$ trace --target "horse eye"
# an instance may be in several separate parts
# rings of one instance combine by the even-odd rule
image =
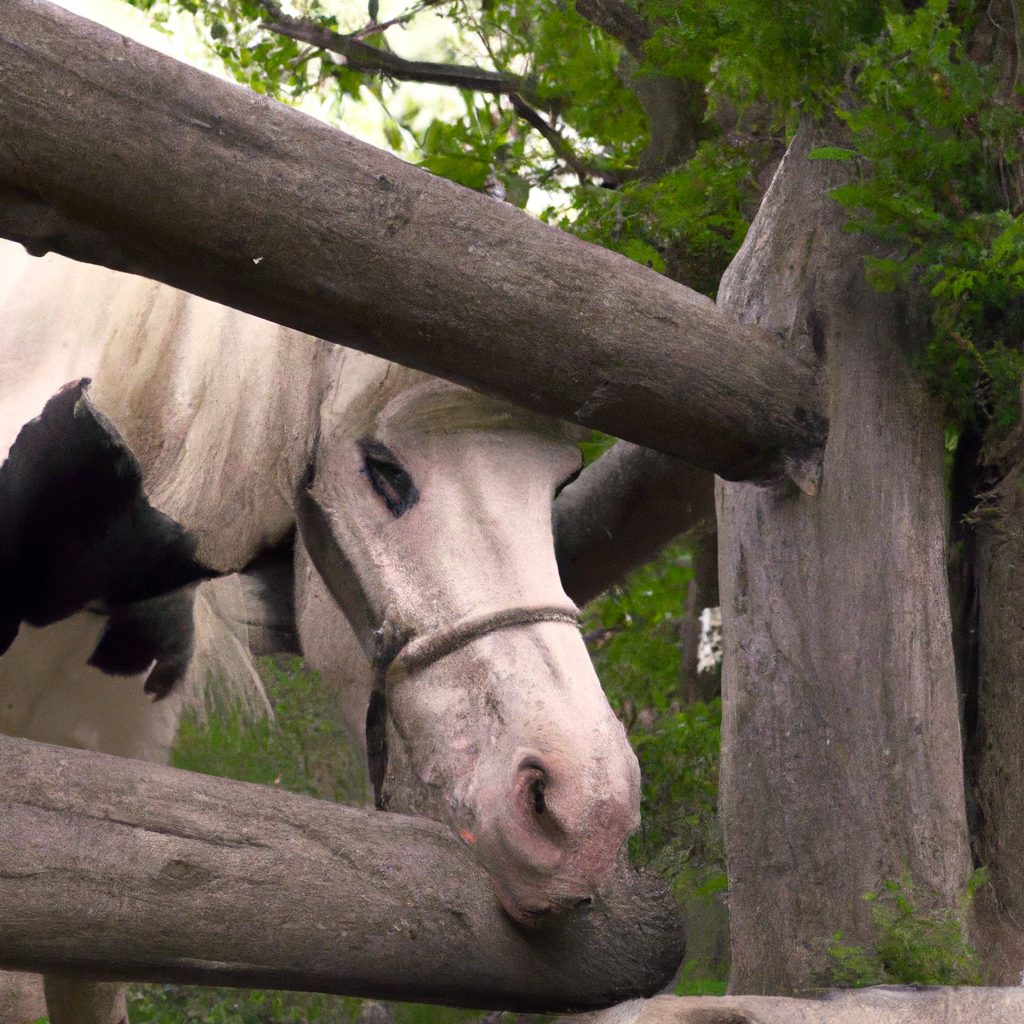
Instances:
[[[364,436],[358,443],[364,458],[364,471],[367,475],[374,490],[383,500],[390,513],[396,518],[400,517],[412,507],[419,500],[419,494],[410,476],[393,452],[380,442],[368,436]]]

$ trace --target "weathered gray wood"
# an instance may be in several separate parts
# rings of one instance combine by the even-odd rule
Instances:
[[[765,996],[688,997],[661,996],[638,1004],[629,1004],[620,1011],[601,1011],[576,1020],[581,1024],[939,1024],[1017,1024],[1024,1019],[1024,990],[1019,988],[881,987],[861,990],[837,991],[815,1000]]]
[[[937,892],[953,906],[971,871],[946,569],[946,514],[942,415],[914,374],[910,354],[916,338],[929,337],[926,319],[919,330],[899,296],[874,294],[861,269],[871,241],[842,231],[846,213],[827,195],[850,171],[836,162],[807,160],[807,151],[829,139],[808,122],[799,131],[721,288],[718,301],[730,312],[778,332],[782,343],[826,364],[831,428],[818,495],[810,498],[793,485],[719,484],[719,561],[724,635],[721,797],[729,867],[733,955],[730,992],[793,995],[828,984],[832,970],[827,950],[837,930],[849,946],[873,946],[870,910],[861,895],[910,870],[917,885]]]
[[[714,475],[662,453],[621,441],[584,470],[578,479],[564,489],[554,503],[553,518],[556,552],[562,583],[570,597],[582,606],[637,567],[652,559],[670,541],[714,513]]]
[[[0,971],[0,1024],[23,1024],[27,1021],[36,1021],[46,1016],[46,1007],[41,976],[27,973]]]
[[[539,1012],[587,1009],[658,991],[672,976],[685,950],[682,923],[665,882],[622,869],[605,896],[547,929],[527,932],[505,915],[468,846],[442,825],[431,821],[346,807],[261,787],[103,755],[0,736],[0,968],[71,973],[100,980],[142,980],[291,989]]]
[[[429,174],[290,108],[204,74],[40,0],[4,0],[0,31],[0,233],[29,247],[139,273],[303,331],[376,354],[681,457],[733,479],[772,476],[788,460],[820,449],[825,428],[813,370],[782,353],[759,329],[734,323],[695,293],[633,262],[547,226],[523,212]]]
[[[977,657],[964,666],[966,752],[969,806],[975,856],[991,871],[991,884],[981,888],[976,899],[974,937],[981,951],[985,969],[998,984],[1019,985],[1024,957],[1024,793],[1019,781],[1024,775],[1024,628],[1021,618],[1024,584],[1024,491],[1021,478],[1024,465],[1018,440],[1006,477],[987,495],[981,514],[975,513],[974,537],[965,537],[965,546],[976,545],[975,576],[976,593],[966,595],[978,612],[976,620],[966,620],[965,636],[977,643]]]

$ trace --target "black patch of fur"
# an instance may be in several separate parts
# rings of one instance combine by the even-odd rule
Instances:
[[[0,470],[0,655],[16,637],[20,620],[40,627],[57,621],[90,604],[109,610],[151,599],[215,574],[194,559],[196,542],[181,526],[149,504],[143,492],[141,467],[116,430],[87,399],[87,379],[67,385],[47,403],[41,415],[24,426]]]
[[[191,585],[158,597],[112,609],[106,626],[88,663],[109,674],[127,676],[143,672],[156,662],[146,681],[144,690],[159,699],[167,696],[186,672],[194,650],[194,633],[193,610],[196,588]]]

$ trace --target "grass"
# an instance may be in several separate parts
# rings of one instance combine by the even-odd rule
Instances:
[[[358,806],[367,806],[369,794],[362,759],[345,730],[339,700],[298,657],[287,662],[264,658],[259,665],[275,716],[252,722],[237,707],[209,706],[205,715],[190,713],[184,716],[171,760],[174,767],[277,787],[294,792]],[[554,1018],[504,1014],[420,1004],[390,1003],[310,993],[134,983],[128,987],[128,1007],[131,1024],[474,1024],[486,1017],[489,1023],[541,1024]]]

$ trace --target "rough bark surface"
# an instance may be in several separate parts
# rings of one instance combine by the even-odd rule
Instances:
[[[767,489],[739,484],[718,484],[718,515],[724,636],[722,798],[729,866],[733,945],[731,992],[791,995],[830,982],[827,947],[838,930],[848,945],[872,946],[869,909],[861,894],[910,870],[915,881],[950,902],[964,887],[970,871],[957,697],[946,581],[946,516],[942,424],[933,405],[913,378],[909,356],[916,326],[894,296],[874,293],[863,278],[864,239],[842,232],[845,213],[826,195],[846,171],[834,162],[807,160],[808,150],[827,141],[806,123],[790,147],[744,244],[722,281],[719,302],[724,311],[778,333],[781,345],[823,365],[831,427],[819,490],[813,497],[788,484]]]
[[[808,1000],[779,997],[680,997],[662,996],[644,1002],[634,1020],[609,1021],[605,1024],[939,1024],[1017,1024],[1024,1016],[1024,991],[993,988],[937,988],[882,987],[873,989],[833,992],[821,999]],[[611,1014],[607,1011],[592,1016],[602,1018]]]
[[[46,1007],[43,991],[42,978],[38,975],[20,972],[0,971],[0,1024],[23,1024],[27,1021],[35,1022],[47,1015]]]
[[[672,454],[734,479],[770,477],[796,457],[819,450],[825,426],[811,372],[752,328],[731,322],[697,294],[621,256],[542,224],[526,213],[427,173],[287,107],[197,71],[40,0],[4,0],[0,32],[0,232],[39,253],[49,250],[154,278],[307,333],[367,351]]]
[[[581,606],[657,555],[672,540],[714,513],[714,476],[668,455],[620,441],[584,470],[578,479],[564,489],[554,502],[553,518],[556,552],[562,583],[568,595]]]
[[[984,963],[994,983],[1020,986],[1024,969],[1024,792],[1021,785],[1024,774],[1024,633],[1021,611],[1024,606],[1024,484],[1019,463],[1001,483],[980,514],[976,510],[977,660],[973,695],[969,684],[967,764],[973,844],[976,860],[991,871],[991,884],[980,889],[976,905],[976,933]]]
[[[72,974],[97,980],[123,979],[290,989],[534,1012],[584,1010],[654,993],[672,978],[684,951],[683,926],[669,889],[661,880],[621,870],[604,896],[547,928],[524,930],[505,915],[469,848],[444,826],[425,819],[363,811],[261,787],[103,755],[0,737],[0,968]]]

